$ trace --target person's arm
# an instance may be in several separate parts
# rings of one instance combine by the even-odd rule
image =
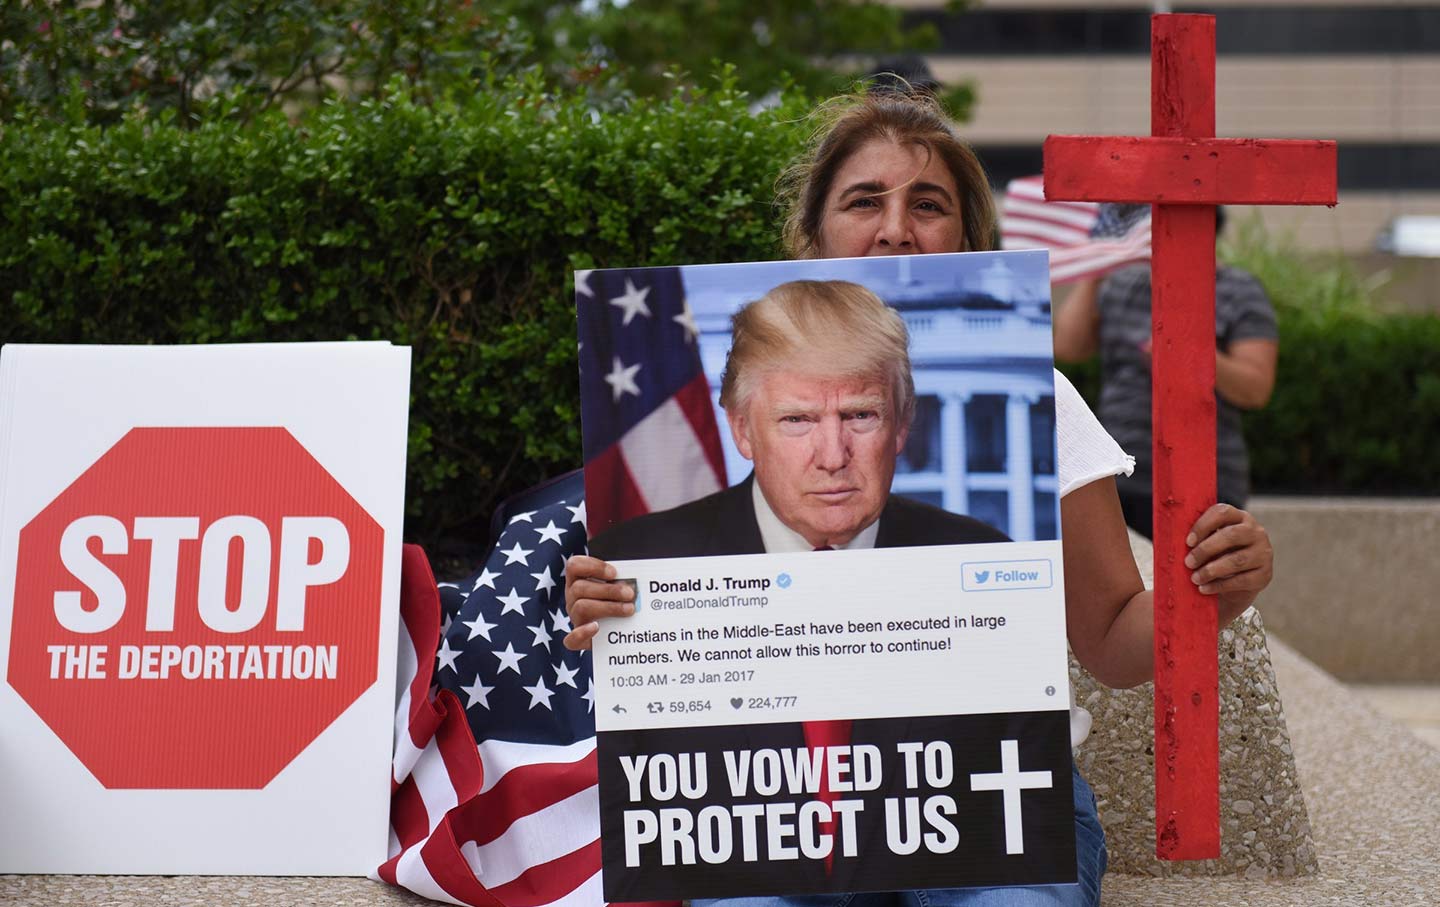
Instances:
[[[1220,348],[1216,356],[1216,392],[1223,400],[1241,409],[1258,409],[1266,405],[1274,388],[1278,353],[1278,334],[1276,314],[1263,285],[1253,275],[1235,267],[1222,267],[1217,271],[1216,290],[1217,331]]]
[[[1077,660],[1101,682],[1112,687],[1132,687],[1153,678],[1153,593],[1144,588],[1132,555],[1113,479],[1105,478],[1082,486],[1061,499],[1061,512],[1068,638]],[[1217,594],[1218,627],[1223,628],[1250,605],[1272,577],[1273,553],[1265,531],[1248,512],[1219,503],[1202,514],[1186,541],[1191,549],[1185,563],[1192,572],[1190,579],[1205,594]]]
[[[1268,339],[1246,339],[1231,341],[1228,351],[1216,351],[1215,391],[1229,403],[1241,409],[1259,409],[1266,405],[1274,388],[1278,353],[1278,342]]]
[[[1100,335],[1100,316],[1098,304],[1099,279],[1093,279],[1076,283],[1063,303],[1053,310],[1053,322],[1055,360],[1066,362],[1084,362],[1093,357],[1099,349]]]

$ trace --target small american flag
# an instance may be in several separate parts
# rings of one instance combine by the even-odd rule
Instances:
[[[699,331],[687,301],[680,268],[643,268],[576,272],[575,279],[580,342],[579,349],[586,491],[592,537],[617,522],[649,512],[668,509],[726,488],[726,474],[718,429],[698,348]]]
[[[1151,245],[1150,206],[1045,201],[1042,176],[1031,176],[1010,181],[1002,202],[1002,249],[1046,249],[1050,251],[1051,284],[1063,284],[1104,275],[1119,268],[1149,260]]]
[[[421,549],[406,545],[402,578],[399,690],[392,797],[390,859],[375,872],[377,878],[442,902],[492,907],[598,907],[602,905],[592,677],[589,653],[570,652],[560,642],[571,627],[564,608],[563,571],[567,558],[586,549],[584,501],[560,501],[512,518],[481,571],[462,582],[436,584]]]

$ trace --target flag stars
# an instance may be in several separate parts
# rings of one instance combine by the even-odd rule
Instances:
[[[563,602],[564,564],[569,555],[584,551],[586,504],[580,496],[514,515],[487,565],[460,582],[458,593],[448,593],[451,604],[437,616],[447,625],[435,652],[435,678],[439,688],[452,690],[473,722],[504,716],[506,708],[515,719],[528,712],[531,724],[548,722],[578,705],[591,721],[596,710],[592,663],[583,652],[573,656],[559,643],[574,627]],[[650,323],[653,327],[676,312],[669,306]],[[604,288],[592,279],[600,306],[608,297]],[[514,680],[505,680],[505,672],[514,672]]]
[[[547,566],[539,573],[532,573],[531,576],[537,580],[537,586],[535,591],[537,595],[547,594],[556,587],[555,581],[551,574],[549,566]]]
[[[684,329],[688,342],[695,343],[698,339],[700,331],[694,319],[694,315],[686,300],[682,300],[682,313],[672,317],[672,321],[678,324]]]
[[[552,709],[549,700],[555,693],[545,686],[543,676],[538,678],[534,686],[527,687],[521,686],[525,691],[529,693],[531,698],[529,708],[533,709],[538,705],[542,705],[548,710]]]
[[[622,326],[628,326],[637,314],[650,318],[651,312],[646,303],[646,299],[651,288],[637,289],[629,278],[625,279],[625,293],[610,300],[610,304],[624,311]]]
[[[638,397],[641,393],[635,378],[641,367],[640,362],[630,366],[625,366],[618,355],[613,357],[612,371],[603,378],[612,387],[612,402],[618,403],[626,394],[632,394]]]
[[[519,563],[525,566],[529,566],[527,557],[533,553],[533,549],[529,550],[521,548],[520,544],[517,541],[513,548],[501,552],[505,557],[507,566],[512,564]]]
[[[563,608],[557,608],[551,615],[551,620],[552,632],[567,634],[571,632],[572,626],[569,618]]]
[[[467,642],[473,640],[478,636],[482,637],[488,642],[493,642],[489,631],[495,628],[496,624],[488,623],[484,618],[483,614],[477,614],[476,618],[472,621],[463,621],[462,623],[471,630],[467,638]]]
[[[437,652],[437,672],[447,668],[453,672],[458,673],[455,663],[456,658],[461,654],[460,651],[451,649],[448,638],[442,640],[440,648]]]
[[[489,711],[488,694],[495,689],[483,684],[477,671],[473,682],[469,685],[462,685],[460,689],[467,694],[466,709],[478,704]]]
[[[538,544],[542,544],[548,541],[563,545],[563,537],[565,530],[556,527],[554,521],[550,520],[547,526],[536,529],[539,536]]]
[[[589,285],[589,280],[594,269],[585,269],[574,271],[574,281],[576,293],[585,295],[593,298],[594,294]]]
[[[524,612],[523,605],[530,600],[528,597],[518,595],[518,589],[513,587],[512,590],[505,596],[500,596],[497,600],[503,603],[504,607],[502,608],[501,615],[512,612],[512,611],[523,616]]]
[[[512,643],[507,643],[504,651],[495,650],[491,653],[500,660],[497,670],[497,675],[507,670],[513,670],[517,675],[521,674],[519,663],[522,658],[526,657],[525,653],[515,653]]]
[[[563,661],[553,666],[556,674],[556,685],[567,685],[574,689],[579,690],[574,678],[579,673],[578,669],[569,668]]]
[[[480,576],[476,581],[471,590],[472,593],[482,587],[487,587],[495,591],[494,580],[500,577],[501,574],[492,572],[482,566],[482,571]]]

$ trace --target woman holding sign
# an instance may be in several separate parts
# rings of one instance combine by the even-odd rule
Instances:
[[[783,232],[788,253],[796,258],[830,258],[989,250],[995,233],[993,203],[983,169],[935,100],[927,95],[888,90],[839,100],[818,112],[827,122],[782,179],[781,197],[788,211]],[[1135,566],[1113,476],[1130,473],[1134,463],[1105,431],[1068,380],[1055,373],[1058,464],[1068,641],[1077,659],[1100,681],[1114,687],[1131,687],[1153,678],[1153,601]],[[1219,627],[1226,626],[1253,602],[1272,577],[1273,552],[1264,530],[1249,513],[1221,503],[1204,512],[1191,529],[1186,565],[1201,593],[1217,595]],[[1092,795],[1077,774],[1075,789],[1079,885],[910,892],[906,897],[922,905],[1059,904],[1096,905],[1106,853]],[[596,618],[633,614],[633,591],[627,586],[605,582],[616,574],[603,560],[577,556],[568,561],[565,596],[575,629],[564,640],[571,649],[588,648],[598,629]],[[1072,745],[1089,734],[1089,714],[1071,709]],[[846,896],[794,898],[796,904],[834,905]]]

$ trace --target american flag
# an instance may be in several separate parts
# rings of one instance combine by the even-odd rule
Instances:
[[[575,279],[580,342],[579,350],[586,492],[592,537],[615,523],[649,512],[668,509],[722,489],[727,484],[722,450],[708,384],[699,356],[699,331],[685,295],[683,279],[678,267],[577,271]]]
[[[725,475],[717,427],[698,351],[698,333],[677,268],[577,272],[587,500],[559,500],[511,519],[482,569],[462,582],[437,584],[421,549],[406,546],[402,579],[400,660],[389,857],[374,877],[442,902],[490,907],[601,907],[600,856],[593,685],[589,654],[567,651],[561,641],[570,628],[564,605],[564,563],[585,550],[587,521],[592,532],[631,516],[674,506],[723,488]]]
[[[392,789],[390,859],[375,872],[377,878],[439,901],[490,907],[598,907],[602,905],[592,677],[589,654],[565,650],[561,640],[571,627],[564,608],[563,569],[568,556],[585,551],[585,504],[579,500],[557,502],[512,518],[480,572],[461,582],[436,584],[422,550],[406,545],[402,574],[399,689]]]
[[[1015,179],[1008,184],[1002,203],[1002,249],[1046,249],[1050,251],[1051,284],[1063,284],[1104,275],[1121,267],[1150,260],[1151,235],[1149,206],[1085,202],[1054,202],[1045,200],[1041,175]]]

